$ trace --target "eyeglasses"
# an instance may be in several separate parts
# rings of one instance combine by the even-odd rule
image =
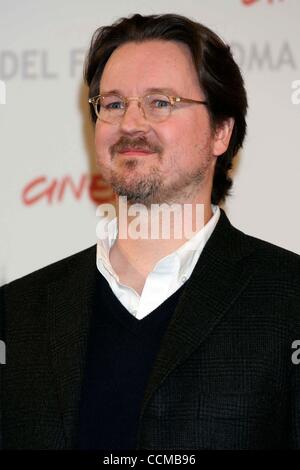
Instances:
[[[99,120],[112,124],[116,124],[120,122],[126,111],[131,100],[138,101],[138,106],[142,111],[145,119],[152,122],[161,122],[167,119],[170,115],[175,106],[179,103],[192,103],[205,105],[209,104],[205,101],[201,101],[175,96],[169,96],[158,93],[154,93],[139,97],[125,97],[115,94],[107,94],[105,93],[89,99],[89,103],[93,106],[96,115]]]

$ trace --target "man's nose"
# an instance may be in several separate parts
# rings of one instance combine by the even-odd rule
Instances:
[[[149,129],[149,123],[145,116],[145,114],[141,102],[136,99],[134,100],[130,100],[128,103],[123,116],[122,116],[120,124],[121,129],[125,132],[133,132],[138,130],[141,131],[145,131]]]

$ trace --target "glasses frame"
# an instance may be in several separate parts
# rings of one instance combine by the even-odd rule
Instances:
[[[208,106],[208,102],[203,100],[196,100],[188,98],[177,96],[168,95],[163,93],[164,92],[159,92],[155,93],[149,93],[139,97],[137,96],[129,97],[125,97],[116,93],[103,93],[88,99],[88,102],[93,106],[95,114],[99,120],[105,122],[109,122],[100,118],[97,109],[97,105],[99,101],[103,97],[112,95],[118,97],[125,103],[125,107],[121,119],[125,114],[128,108],[129,102],[134,100],[138,102],[140,109],[142,109],[144,117],[146,118],[145,112],[142,104],[142,100],[147,97],[153,95],[160,95],[164,96],[169,99],[171,106],[169,115],[165,118],[155,122],[161,122],[167,119],[171,114],[175,105],[181,102],[184,103],[192,103],[204,105]]]

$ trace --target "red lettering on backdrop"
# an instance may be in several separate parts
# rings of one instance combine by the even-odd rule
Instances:
[[[63,176],[60,180],[56,178],[50,180],[45,176],[38,177],[29,182],[24,188],[22,192],[22,202],[26,205],[32,205],[44,199],[45,199],[49,205],[55,202],[62,203],[65,197],[67,189],[71,190],[71,194],[77,201],[84,197],[85,193],[93,202],[98,204],[103,203],[114,202],[114,197],[112,189],[103,180],[99,174],[91,175],[84,174],[79,177],[79,182],[76,184],[70,175]]]
[[[44,176],[37,178],[33,180],[24,187],[22,194],[22,200],[25,205],[32,205],[40,200],[45,197],[48,202],[48,204],[52,203],[55,188],[57,184],[57,180],[55,179],[47,186],[43,183],[47,183],[47,178]],[[38,190],[39,186],[42,188]],[[37,192],[34,191],[37,190]]]
[[[74,195],[77,200],[79,200],[82,195],[84,187],[87,183],[88,175],[82,175],[77,189],[72,179],[69,175],[64,177],[63,178],[61,182],[58,194],[58,201],[62,201],[67,186],[70,186],[72,194]]]
[[[261,0],[240,0],[243,2],[241,3],[247,6],[250,6],[258,2],[259,1]],[[267,0],[269,4],[272,4],[274,0]],[[281,1],[283,0],[279,0]]]

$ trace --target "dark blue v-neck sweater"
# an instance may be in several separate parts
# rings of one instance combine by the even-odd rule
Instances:
[[[82,389],[78,443],[78,449],[135,449],[137,435],[139,415],[146,384],[163,335],[173,314],[184,286],[179,289],[161,305],[142,320],[137,320],[119,301],[112,291],[104,277],[97,270],[97,279],[95,300],[88,341],[87,357],[85,375]]]

